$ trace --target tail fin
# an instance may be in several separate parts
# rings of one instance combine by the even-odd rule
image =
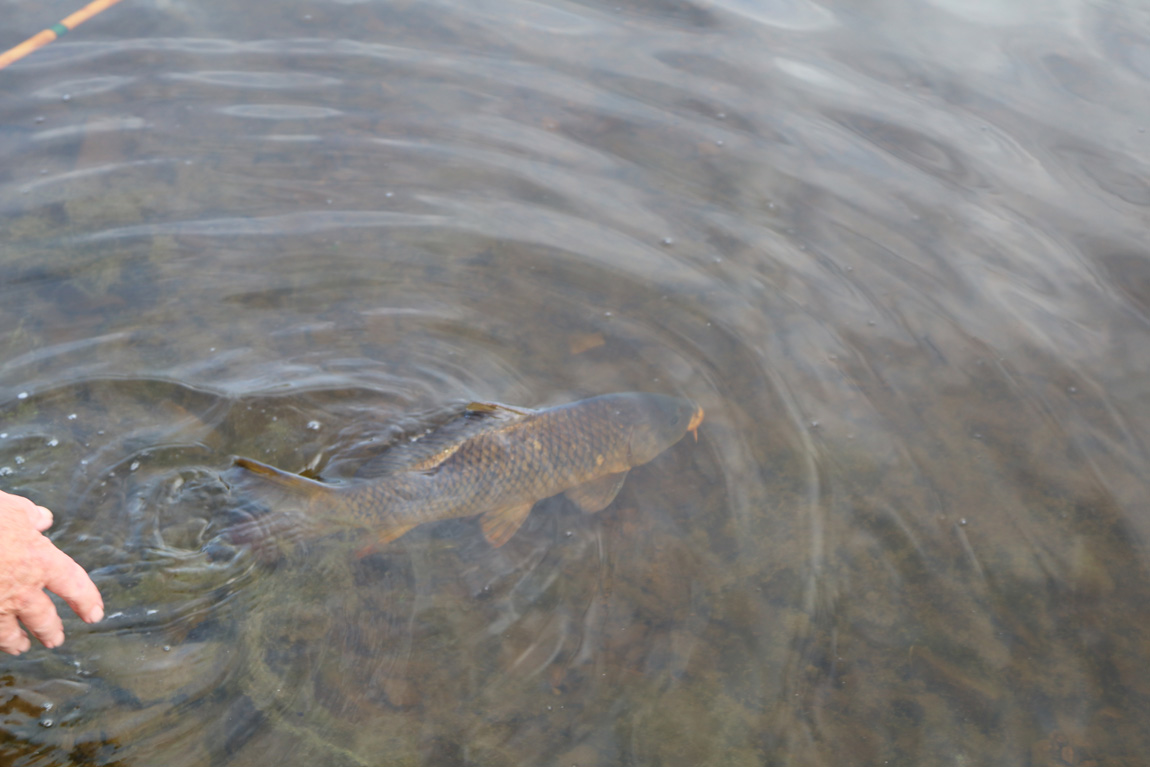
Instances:
[[[308,518],[296,513],[278,513],[268,512],[261,515],[239,520],[222,529],[220,539],[233,547],[247,547],[258,560],[266,564],[271,564],[283,557],[305,549],[308,537],[314,537],[315,526]]]
[[[316,500],[338,491],[333,487],[248,458],[234,457],[234,464],[257,478],[253,483],[257,485],[265,484],[270,491],[270,496],[258,487],[251,488],[259,499],[256,513],[251,513],[254,502],[247,501],[249,509],[236,509],[240,517],[227,526],[223,533],[223,539],[233,546],[248,546],[256,558],[268,564],[303,547],[307,539],[322,534],[324,516],[316,514],[317,508],[325,508],[330,504]]]

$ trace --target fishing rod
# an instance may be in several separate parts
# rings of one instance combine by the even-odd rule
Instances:
[[[5,67],[57,39],[87,20],[115,4],[121,0],[94,0],[83,8],[0,55],[0,70]]]

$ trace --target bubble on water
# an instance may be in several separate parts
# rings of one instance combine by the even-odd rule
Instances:
[[[661,244],[668,247],[673,246],[675,242],[673,238],[668,236],[661,239]]]
[[[72,420],[77,420],[77,415],[76,413],[72,413],[67,416],[67,420],[73,421]]]
[[[13,469],[9,466],[0,467],[0,476],[8,476],[13,473]]]
[[[49,728],[53,727],[55,723],[52,718],[44,718],[39,721],[39,723],[42,727]]]
[[[14,457],[14,462],[18,465],[22,465],[25,461],[24,457],[19,455]]]
[[[139,467],[141,462],[137,461],[133,461],[130,465],[130,467],[129,467],[131,471],[136,471]]]
[[[22,400],[26,399],[29,395],[29,393],[25,391],[26,392],[22,392],[18,393],[17,398],[21,400]]]
[[[47,446],[52,447],[58,446],[59,442],[58,438],[50,438],[47,442]]]
[[[317,420],[308,421],[307,428],[311,430],[319,430],[321,427],[321,423]]]
[[[5,439],[8,437],[8,433],[6,432],[2,432],[4,433],[0,433],[0,439]]]

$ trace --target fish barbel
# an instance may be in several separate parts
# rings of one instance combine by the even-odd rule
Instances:
[[[547,409],[531,410],[493,403],[470,403],[461,417],[411,443],[393,447],[384,454],[378,476],[337,485],[316,481],[246,458],[236,458],[235,463],[306,499],[309,517],[327,527],[369,529],[379,543],[392,542],[416,526],[437,521],[478,515],[483,535],[495,547],[503,545],[518,530],[537,501],[563,493],[581,509],[592,514],[608,506],[617,495],[630,469],[650,461],[690,432],[695,433],[703,418],[703,410],[685,399],[656,394],[620,393],[603,395]]]

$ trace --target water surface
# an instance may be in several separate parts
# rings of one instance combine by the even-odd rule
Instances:
[[[964,3],[714,2],[318,2],[263,7],[195,1],[119,5],[0,74],[0,485],[54,509],[53,540],[90,570],[105,596],[108,618],[91,628],[70,617],[66,645],[0,662],[0,755],[27,765],[789,765],[1142,764],[1149,749],[1147,431],[1150,426],[1150,267],[1145,244],[1150,17],[1135,4],[1079,0]],[[235,522],[280,512],[285,500],[230,465],[235,454],[337,481],[471,399],[540,407],[627,389],[690,396],[708,413],[700,433],[632,472],[616,502],[590,517],[561,498],[541,502],[507,546],[491,549],[471,519],[426,526],[364,556],[355,535],[238,547],[226,533]],[[74,9],[39,5],[7,9],[0,48],[11,46]]]

